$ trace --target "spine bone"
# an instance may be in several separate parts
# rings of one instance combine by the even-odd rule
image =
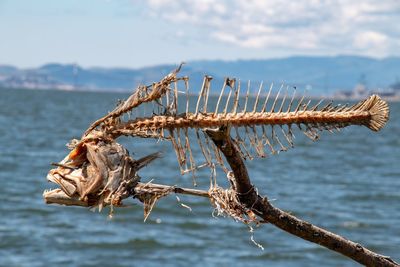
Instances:
[[[236,127],[256,125],[285,125],[298,124],[313,125],[317,124],[346,126],[349,125],[364,125],[373,130],[378,131],[384,124],[384,120],[381,119],[376,122],[372,122],[374,114],[369,110],[354,110],[341,112],[331,111],[322,111],[307,110],[298,112],[294,111],[290,112],[271,112],[241,113],[233,114],[235,113],[218,114],[212,113],[184,114],[176,116],[166,116],[160,115],[147,118],[138,118],[119,125],[112,132],[117,133],[125,134],[123,133],[128,130],[131,134],[137,131],[141,132],[148,131],[154,131],[164,129],[197,128],[195,129],[214,128],[229,124]]]

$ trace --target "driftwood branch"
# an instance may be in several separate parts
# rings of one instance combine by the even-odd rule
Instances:
[[[251,183],[245,164],[238,150],[230,136],[229,127],[225,127],[217,130],[207,130],[206,132],[210,137],[218,148],[224,155],[234,174],[234,179],[239,200],[256,214],[266,221],[289,233],[311,242],[318,244],[348,257],[361,264],[368,266],[400,266],[390,258],[371,251],[359,244],[307,222],[299,219],[273,206],[266,197],[259,196]]]

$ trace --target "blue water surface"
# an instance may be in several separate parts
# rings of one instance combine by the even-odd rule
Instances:
[[[100,117],[113,108],[118,98],[125,98],[123,94],[47,91],[13,90],[0,89],[0,266],[357,266],[355,262],[319,246],[286,233],[268,223],[255,229],[254,239],[265,248],[260,249],[251,242],[251,234],[246,226],[229,218],[214,218],[209,200],[180,196],[181,201],[191,207],[192,212],[181,206],[173,195],[161,200],[144,224],[142,204],[131,200],[128,207],[117,209],[112,220],[108,219],[108,209],[101,213],[92,212],[85,208],[45,205],[42,198],[42,191],[55,185],[47,183],[45,178],[51,163],[61,160],[68,152],[65,145],[71,138],[79,137],[92,121]],[[400,261],[400,103],[390,103],[391,111],[390,123],[377,134],[364,127],[351,127],[335,134],[324,133],[318,142],[314,143],[296,132],[295,148],[268,158],[247,162],[250,175],[260,194],[268,196],[274,205],[299,217],[362,244],[371,249]],[[135,138],[125,138],[120,141],[128,147],[135,158],[157,151],[163,151],[164,156],[141,172],[144,181],[192,186],[191,176],[180,176],[174,152],[169,143]],[[198,175],[199,188],[207,189],[209,182],[209,172],[205,171]],[[225,181],[223,173],[218,171],[218,181]]]

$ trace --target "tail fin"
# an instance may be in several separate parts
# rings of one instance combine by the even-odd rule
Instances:
[[[371,116],[369,120],[365,122],[365,126],[374,131],[378,131],[382,129],[385,125],[389,118],[389,107],[386,101],[382,100],[378,95],[371,95],[369,98],[357,104],[356,107],[358,110],[362,110],[369,111]]]

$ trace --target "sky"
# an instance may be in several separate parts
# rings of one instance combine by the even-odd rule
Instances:
[[[400,0],[325,0],[279,0],[219,0],[48,0],[0,0],[0,64],[9,64],[21,67],[36,67],[50,62],[67,63],[76,63],[85,67],[125,67],[136,68],[161,64],[176,64],[183,61],[200,60],[214,60],[259,59],[287,57],[297,55],[360,55],[381,58],[391,56],[400,56]]]

